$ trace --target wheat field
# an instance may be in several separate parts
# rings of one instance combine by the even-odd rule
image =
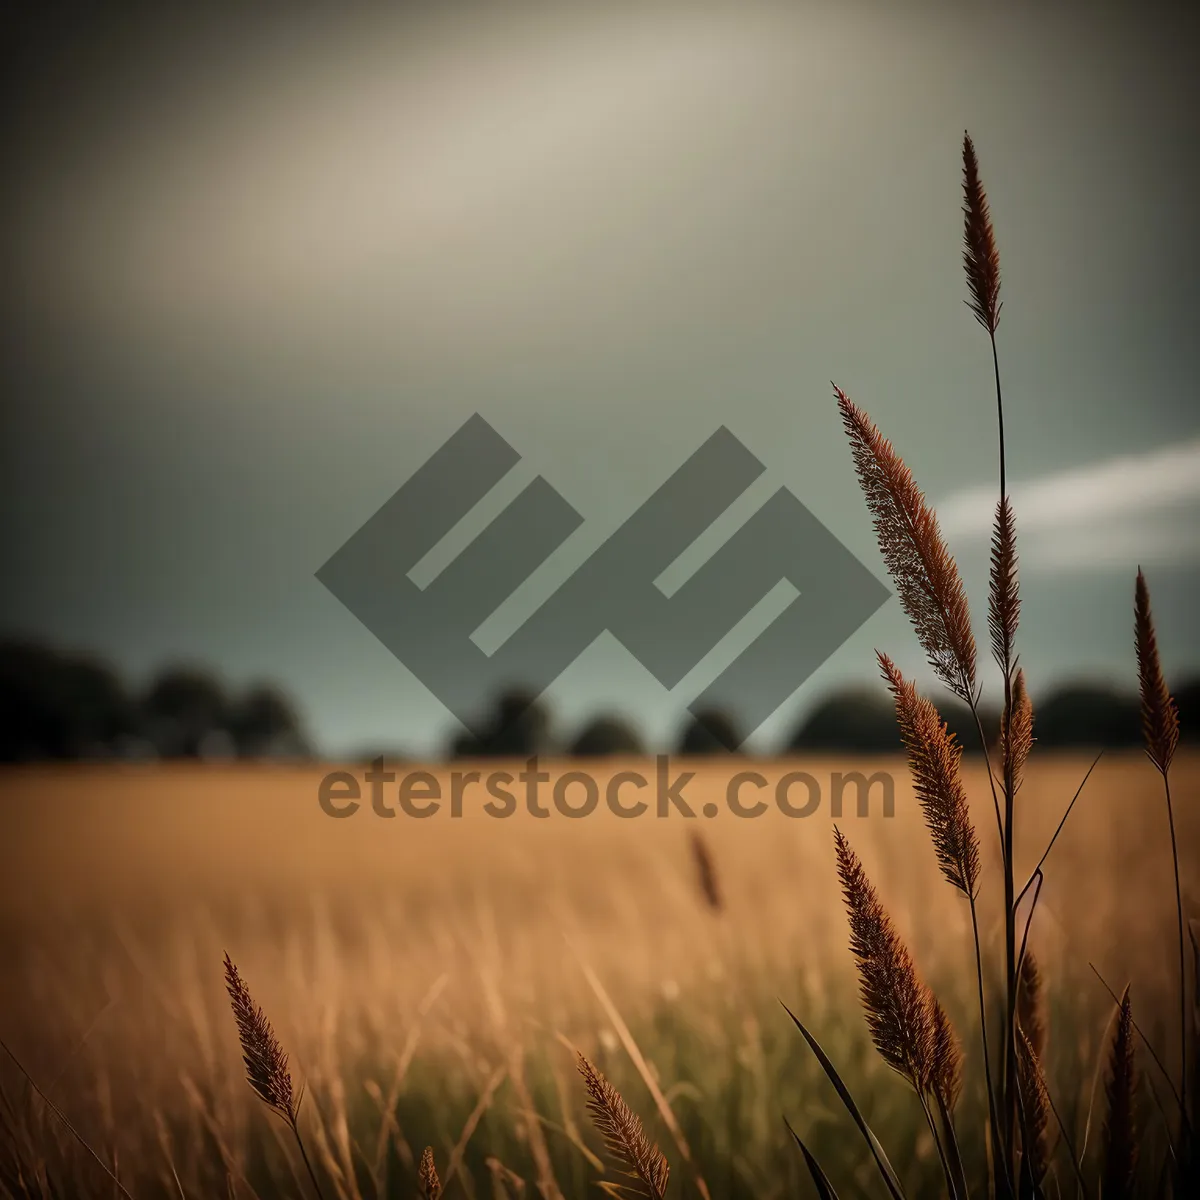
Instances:
[[[913,1092],[879,1060],[865,1034],[835,867],[828,791],[813,816],[737,818],[723,807],[726,782],[738,769],[758,769],[770,783],[798,769],[827,784],[833,771],[890,771],[895,781],[895,815],[847,806],[837,824],[861,857],[923,975],[947,1008],[963,1040],[969,1079],[978,1053],[971,935],[965,902],[941,878],[904,760],[743,763],[733,758],[670,764],[696,772],[685,793],[697,813],[711,799],[718,816],[617,819],[602,806],[585,819],[486,816],[466,791],[462,816],[379,818],[367,806],[338,821],[320,811],[321,768],[177,766],[12,770],[2,778],[1,919],[5,968],[0,1035],[42,1090],[133,1196],[310,1196],[313,1191],[283,1127],[248,1088],[221,970],[227,952],[273,1025],[306,1092],[298,1118],[326,1196],[416,1196],[422,1149],[431,1146],[448,1195],[585,1197],[614,1170],[588,1122],[574,1054],[581,1049],[618,1088],[673,1164],[672,1195],[696,1194],[698,1175],[714,1197],[805,1195],[811,1187],[782,1118],[803,1134],[844,1195],[875,1194],[868,1156],[844,1131],[845,1112],[780,1003],[802,1017],[835,1060],[914,1195],[939,1193],[939,1164]],[[1114,1006],[1089,964],[1118,992],[1133,979],[1141,1025],[1170,1063],[1174,909],[1165,810],[1154,769],[1138,754],[1102,758],[1052,852],[1031,936],[1050,997],[1047,1073],[1066,1124],[1082,1139],[1096,1062]],[[31,1195],[113,1195],[116,1188],[10,1060],[3,1064],[6,1166],[37,1177]],[[1035,755],[1018,801],[1018,877],[1033,869],[1089,763]],[[964,769],[984,856],[980,905],[985,948],[1002,939],[994,822],[981,765]],[[1178,830],[1185,895],[1197,898],[1200,817],[1186,800],[1200,782],[1200,757],[1177,760]],[[603,788],[615,772],[654,765],[599,759],[584,766]],[[967,1088],[962,1121],[984,1123],[983,1090]],[[676,1128],[666,1123],[644,1076],[657,1081]],[[703,878],[693,843],[700,831],[711,872]],[[578,762],[545,765],[552,779]],[[445,788],[451,768],[430,766]]]

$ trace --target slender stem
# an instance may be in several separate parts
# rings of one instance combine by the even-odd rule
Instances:
[[[935,1097],[942,1124],[947,1154],[954,1176],[959,1195],[965,1200],[969,1200],[970,1193],[961,1156],[961,1152],[956,1134],[950,1109],[941,1093],[935,1091]]]
[[[919,1099],[936,1146],[951,1200],[962,1200],[946,1154],[942,1139],[926,1097],[918,1092]]]
[[[999,1131],[986,1022],[986,1007],[981,949],[975,898],[969,897],[975,953],[985,1080],[993,1144],[999,1146]],[[1004,1179],[1009,1194],[1013,1195],[1011,1178],[1005,1163]]]
[[[1014,900],[1012,823],[1013,819],[1013,797],[1010,785],[1011,768],[1005,764],[1005,826],[1006,830],[1004,863],[1005,928],[1006,988],[1005,1057],[1005,1071],[1004,1152],[1009,1163],[1014,1162],[1015,1138],[1014,1102],[1017,1090],[1017,1068],[1015,1030],[1017,969],[1016,964],[1016,916]]]
[[[999,483],[1001,496],[1006,495],[1006,474],[1004,420],[998,361],[998,355],[994,331],[990,331],[990,337],[993,359],[997,401],[998,428],[999,438]]]
[[[294,1121],[289,1123],[300,1151],[302,1159],[319,1200],[324,1200],[324,1195],[306,1151],[296,1123]]]
[[[1080,1159],[1066,1126],[1054,1102],[1053,1097],[1047,1083],[1046,1088],[1046,1097],[1063,1142],[1067,1149],[1078,1186],[1085,1199],[1089,1200],[1091,1193],[1083,1174]],[[1043,1084],[1046,1082],[1043,1075]]]
[[[1015,1121],[1014,1102],[1017,1086],[1017,1069],[1015,1036],[1016,990],[1016,950],[1014,856],[1014,810],[1015,784],[1012,766],[1011,741],[1012,709],[1012,669],[1010,648],[1005,637],[1003,652],[1005,734],[1003,750],[1003,776],[1004,816],[1002,838],[1005,910],[1006,1014],[1004,1045],[1004,1155],[1009,1164],[1014,1163],[1015,1143]],[[1002,393],[994,328],[989,330],[996,390],[999,452],[999,487],[1001,502],[1007,498],[1004,422]]]
[[[1032,1140],[1030,1134],[1026,1097],[1018,1085],[1016,1098],[1021,1132],[1021,1193],[1026,1195],[1026,1179],[1030,1193],[1040,1195],[1040,1181],[1034,1179],[1030,1163],[1032,1152]],[[1025,958],[1029,931],[1040,892],[1043,877],[1040,868],[1034,873],[1037,883],[1022,935],[1017,962],[1016,976],[1018,990],[1020,983],[1020,971]],[[1030,1058],[1030,1071],[1041,1073],[1043,1085],[1045,1080],[1041,1065],[1037,1060]],[[1014,1037],[1021,1031],[1014,1020]]]
[[[1034,876],[1036,884],[1029,914],[1025,922],[1020,944],[1017,960],[1018,988],[1020,971],[1026,955],[1028,937],[1034,913],[1039,897],[1044,877],[1039,867]]]
[[[1007,1134],[1012,1124],[1009,1115],[1012,1094],[1008,1082],[1007,1064],[1012,1046],[1011,1031],[1014,1017],[1008,1013],[1008,1036],[1002,1039],[1002,1055],[1006,1068],[1004,1077],[1005,1088],[1001,1096],[1001,1103],[1005,1109],[1004,1138],[995,1136],[1001,1131],[997,1121],[993,1142],[995,1157],[1000,1158],[1003,1168],[1003,1176],[1009,1195],[1015,1197],[1016,1193],[1013,1189],[1012,1158]],[[979,713],[977,699],[973,699],[970,705],[984,758],[996,814],[1002,855],[1007,863],[1007,843],[1006,830],[1000,811],[990,751]],[[1011,890],[1011,874],[1006,872],[1006,929],[1012,915]]]
[[[991,759],[990,750],[979,713],[977,700],[971,700],[970,708],[976,727],[983,755],[995,811],[1000,847],[1003,854],[1004,836],[1004,829]]]
[[[1041,869],[1053,847],[1085,785],[1104,752],[1102,749],[1093,761],[1075,793],[1046,848],[1026,883],[1016,898],[1015,902],[1018,906],[1040,873]]]
[[[1167,770],[1163,768],[1162,775],[1169,823],[1174,875],[1178,930],[1180,1033],[1181,1076],[1180,1081],[1180,1104],[1186,1124],[1188,1119],[1187,1100],[1188,1067],[1187,1040],[1185,944],[1178,853],[1172,801]]]
[[[1016,1166],[1019,1182],[1019,1193],[1022,1197],[1036,1195],[1034,1178],[1030,1162],[1032,1151],[1032,1141],[1029,1130],[1028,1113],[1023,1092],[1018,1088],[1016,1095],[1017,1122],[1020,1133],[1020,1162]]]

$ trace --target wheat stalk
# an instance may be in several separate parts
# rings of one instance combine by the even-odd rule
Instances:
[[[899,455],[866,414],[837,385],[833,385],[862,492],[872,516],[879,546],[901,603],[935,672],[952,692],[969,704],[975,700],[976,650],[966,596],[956,564],[943,539],[936,516]]]
[[[981,180],[974,144],[968,133],[963,134],[963,258],[969,293],[968,305],[989,336],[995,383],[998,432],[999,494],[993,535],[988,604],[988,620],[993,652],[1003,676],[1002,786],[1005,806],[1002,819],[997,806],[1003,864],[1005,939],[1005,1019],[1003,1045],[1002,1134],[1003,1140],[1001,1162],[1011,1192],[1015,1158],[1019,1075],[1016,1009],[1018,974],[1014,864],[1015,833],[1014,824],[1018,749],[1013,740],[1018,731],[1014,710],[1015,641],[1020,610],[1017,570],[1015,519],[1007,492],[1004,414],[996,337],[1000,314],[1000,259],[988,201]],[[977,709],[974,715],[986,757],[988,752]],[[988,758],[988,775],[996,802],[991,764]]]
[[[1002,713],[1000,735],[1008,768],[1011,775],[1014,792],[1019,789],[1024,771],[1034,740],[1034,717],[1031,699],[1027,689],[1023,669],[1018,668],[1013,676],[1010,705],[1011,711]]]
[[[949,882],[967,897],[971,913],[983,1058],[990,1122],[997,1129],[983,978],[983,969],[976,903],[980,865],[980,851],[960,773],[961,749],[931,702],[920,696],[887,655],[876,654],[896,704],[897,720],[907,752],[915,790],[922,808],[942,873]],[[960,1085],[949,1088],[947,1079],[944,1092],[935,1088],[949,1140],[954,1142],[950,1116]],[[939,1057],[938,1036],[945,1038],[948,1025],[939,1005],[935,1011],[935,1062]],[[957,1158],[957,1145],[951,1145],[952,1158]],[[940,1053],[944,1059],[948,1051],[942,1046]]]
[[[1043,982],[1035,956],[1031,950],[1026,950],[1019,967],[1019,983],[1017,1001],[1017,1017],[1019,1026],[1028,1040],[1037,1060],[1041,1062],[1044,1057],[1047,1038],[1047,1026]]]
[[[442,1194],[442,1185],[437,1172],[432,1146],[425,1146],[419,1166],[418,1178],[421,1189],[421,1200],[439,1200]]]
[[[246,1077],[253,1091],[267,1107],[281,1117],[293,1134],[314,1189],[319,1198],[323,1195],[299,1132],[298,1115],[302,1095],[294,1088],[286,1054],[263,1010],[256,1003],[227,952],[224,958],[225,979],[241,1047]]]
[[[883,1061],[907,1079],[920,1096],[928,1092],[932,1081],[934,1032],[928,995],[917,974],[911,955],[901,940],[857,856],[842,833],[835,827],[834,831],[838,873],[849,918],[851,951],[856,961],[860,982],[860,997],[872,1039]]]
[[[944,1105],[947,1111],[952,1111],[956,1105],[962,1091],[962,1048],[952,1025],[940,1002],[930,993],[928,998],[930,1006],[932,1030],[931,1052],[932,1062],[930,1075],[932,1092]]]
[[[1020,600],[1017,564],[1015,516],[1008,495],[1003,495],[998,502],[993,530],[989,579],[989,603],[988,624],[993,657],[1006,673],[1012,661],[1014,644],[1020,616]]]
[[[965,1196],[962,1165],[951,1119],[951,1110],[961,1088],[961,1049],[946,1013],[929,988],[920,980],[912,959],[866,875],[860,860],[839,829],[834,829],[837,866],[849,918],[851,951],[856,961],[860,982],[860,997],[873,1043],[885,1062],[909,1082],[919,1099],[942,1165],[952,1200]],[[942,1114],[943,1128],[940,1132],[929,1103],[931,1096]]]
[[[898,724],[907,753],[916,795],[923,811],[942,873],[952,885],[973,901],[977,892],[980,864],[979,843],[970,817],[966,791],[960,775],[961,749],[931,702],[918,694],[914,685],[905,679],[893,661],[886,654],[876,653],[882,673],[894,698]]]
[[[1102,1131],[1102,1195],[1105,1200],[1123,1200],[1134,1195],[1134,1178],[1137,1160],[1136,1121],[1135,1107],[1137,1084],[1133,1023],[1128,986],[1122,995],[1110,1052],[1106,1093],[1107,1109]]]
[[[1053,1147],[1052,1108],[1039,1055],[1032,1040],[1019,1024],[1017,1038],[1018,1085],[1020,1090],[1021,1124],[1022,1172],[1033,1189],[1039,1188],[1048,1168]]]
[[[634,1180],[633,1194],[653,1200],[661,1200],[665,1197],[669,1173],[669,1164],[657,1146],[650,1141],[639,1119],[628,1106],[618,1091],[590,1062],[582,1053],[578,1052],[577,1064],[589,1096],[587,1107],[594,1125],[603,1138],[610,1154],[628,1178]]]
[[[1166,684],[1161,667],[1148,586],[1144,575],[1139,567],[1135,589],[1135,646],[1138,670],[1143,736],[1146,753],[1159,772],[1165,775],[1168,771],[1179,741],[1179,723],[1177,710]]]
[[[1138,669],[1142,727],[1145,752],[1162,778],[1167,810],[1173,865],[1177,921],[1179,985],[1180,1089],[1181,1124],[1186,1128],[1189,1122],[1187,1099],[1188,1091],[1188,1037],[1185,933],[1177,840],[1169,776],[1169,770],[1179,739],[1179,721],[1175,703],[1167,687],[1161,666],[1148,586],[1144,575],[1139,567],[1135,587],[1135,650]]]
[[[992,337],[996,331],[1002,306],[999,299],[1000,283],[1000,261],[987,198],[980,179],[977,159],[972,139],[965,132],[963,146],[964,234],[964,264],[971,295],[968,304],[978,321]]]
[[[690,842],[698,886],[708,907],[715,912],[721,912],[725,906],[714,859],[707,841],[697,829],[691,833]]]

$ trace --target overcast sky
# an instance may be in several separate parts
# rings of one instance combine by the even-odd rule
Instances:
[[[138,681],[167,660],[212,663],[234,684],[270,677],[294,693],[322,746],[335,752],[378,742],[428,751],[454,728],[451,716],[316,579],[313,572],[475,411],[520,452],[523,481],[540,474],[585,518],[542,583],[546,594],[722,424],[766,465],[755,497],[787,486],[880,578],[884,574],[831,397],[833,379],[877,420],[940,508],[984,634],[987,527],[995,490],[996,442],[990,348],[962,300],[960,181],[963,128],[974,135],[1001,247],[1004,305],[999,341],[1025,593],[1021,654],[1035,690],[1072,677],[1132,682],[1132,589],[1138,562],[1148,571],[1168,673],[1200,671],[1200,411],[1196,348],[1200,314],[1195,19],[1132,5],[1124,18],[1093,6],[823,4],[418,5],[276,22],[146,14],[123,25],[80,21],[8,30],[1,315],[5,350],[3,629],[105,654]],[[691,695],[667,693],[612,639],[601,638],[549,691],[567,729],[601,708],[632,712],[657,737],[678,726]],[[768,745],[830,686],[872,678],[876,645],[916,671],[921,658],[895,599],[862,626],[759,732]]]

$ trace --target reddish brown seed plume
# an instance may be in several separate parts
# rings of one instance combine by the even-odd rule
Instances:
[[[421,1189],[422,1200],[439,1200],[442,1193],[442,1187],[436,1166],[432,1147],[427,1146],[424,1151],[420,1162],[418,1179]]]
[[[692,831],[690,840],[692,855],[698,886],[707,906],[715,912],[722,912],[724,905],[724,901],[714,859],[708,842],[699,831]]]
[[[907,754],[915,792],[925,817],[939,864],[946,879],[971,899],[976,895],[980,866],[979,844],[970,816],[966,791],[960,775],[961,748],[931,702],[918,694],[914,685],[906,680],[890,658],[880,652],[878,659],[884,676],[895,700],[897,719]]]
[[[941,1099],[948,1111],[953,1110],[962,1091],[962,1054],[961,1045],[945,1011],[931,991],[929,997],[932,1032],[932,1057],[931,1084],[934,1091]]]
[[[1001,306],[1000,297],[1000,261],[988,201],[979,176],[979,168],[974,146],[969,134],[964,134],[963,150],[964,232],[963,257],[970,295],[968,303],[978,322],[993,336],[998,326]]]
[[[1134,1036],[1129,990],[1127,987],[1122,997],[1109,1058],[1106,1091],[1107,1110],[1103,1126],[1102,1149],[1102,1194],[1105,1200],[1124,1200],[1134,1195],[1137,1154],[1137,1143],[1135,1106],[1137,1083]]]
[[[1034,1187],[1038,1187],[1046,1176],[1053,1150],[1054,1136],[1053,1111],[1041,1061],[1030,1039],[1022,1029],[1017,1030],[1017,1075],[1022,1117],[1019,1126],[1023,1158],[1023,1172]]]
[[[593,1123],[603,1138],[610,1154],[633,1183],[621,1185],[624,1193],[646,1197],[650,1200],[661,1200],[665,1197],[669,1175],[669,1165],[665,1157],[647,1136],[641,1122],[628,1106],[618,1091],[590,1062],[582,1053],[578,1053],[577,1066],[584,1080],[589,1097],[587,1107]]]
[[[1020,606],[1017,565],[1015,516],[1007,494],[998,502],[992,540],[989,588],[988,623],[993,656],[1003,671],[1010,671],[1014,658],[1014,643],[1019,622]]]
[[[1177,709],[1168,689],[1161,669],[1148,587],[1144,576],[1139,567],[1135,590],[1135,644],[1139,678],[1143,736],[1146,753],[1159,771],[1166,774],[1179,741],[1179,723]]]
[[[965,703],[975,702],[976,650],[965,591],[956,564],[942,537],[936,517],[903,461],[869,418],[835,384],[835,394],[850,443],[854,465],[873,522],[882,555],[902,605],[935,672],[945,685]]]
[[[1010,718],[1002,712],[1000,733],[1002,750],[1015,787],[1020,786],[1024,768],[1032,748],[1033,740],[1034,715],[1022,668],[1018,669],[1014,676],[1011,692],[1012,713]]]
[[[255,1004],[235,965],[226,953],[224,961],[226,984],[240,1040],[247,1080],[254,1091],[265,1104],[294,1126],[296,1122],[298,1104],[288,1066],[288,1058],[262,1009]]]
[[[860,981],[860,997],[874,1044],[886,1063],[908,1080],[919,1094],[927,1093],[932,1082],[934,1030],[927,990],[919,979],[913,961],[866,876],[859,859],[839,830],[834,828],[837,866],[849,918],[850,948],[856,960]]]

